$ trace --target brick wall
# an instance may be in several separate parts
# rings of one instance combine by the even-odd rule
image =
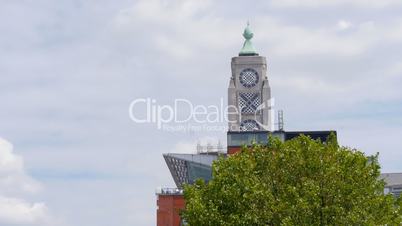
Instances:
[[[162,195],[158,195],[157,206],[158,206],[157,213],[157,226],[180,226],[180,215],[179,217],[180,210],[184,209],[185,205],[184,199],[183,195],[178,195],[176,194],[172,195],[160,194]]]

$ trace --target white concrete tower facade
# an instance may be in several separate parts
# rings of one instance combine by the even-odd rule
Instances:
[[[243,34],[244,38],[246,39],[238,57],[232,57],[231,64],[232,77],[231,75],[228,91],[228,100],[229,110],[228,108],[229,131],[270,131],[273,127],[273,120],[271,112],[271,92],[268,80],[266,58],[258,55],[251,42],[253,35],[248,24]]]

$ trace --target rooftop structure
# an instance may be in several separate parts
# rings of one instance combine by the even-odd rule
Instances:
[[[385,173],[381,174],[380,178],[384,180],[386,184],[385,189],[385,193],[390,193],[394,195],[395,197],[399,197],[401,195],[402,191],[402,173]]]

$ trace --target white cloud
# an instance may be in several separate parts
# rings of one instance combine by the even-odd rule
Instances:
[[[12,144],[0,137],[0,225],[44,225],[50,219],[46,205],[43,203],[32,203],[20,198],[13,198],[8,196],[16,196],[14,195],[22,196],[27,193],[34,193],[39,191],[41,187],[39,183],[34,180],[25,173],[23,159],[19,156],[14,154]]]
[[[398,77],[401,76],[402,72],[402,62],[397,62],[392,65],[392,66],[388,68],[386,72],[392,76],[394,77]]]
[[[325,26],[313,27],[308,27],[301,24],[287,24],[282,21],[273,19],[269,17],[261,17],[254,26],[256,43],[263,44],[269,47],[269,55],[272,57],[276,56],[287,57],[317,56],[336,57],[357,57],[362,56],[384,44],[391,43],[402,43],[402,20],[398,18],[391,19],[386,22],[373,21],[369,20],[354,24],[349,21],[342,20],[335,24],[329,24]],[[348,32],[340,32],[340,31],[348,30]]]
[[[272,6],[279,7],[302,7],[311,8],[326,7],[343,6],[347,6],[363,8],[382,8],[389,7],[397,5],[402,5],[402,2],[399,0],[272,0],[271,2]]]
[[[114,31],[118,33],[124,33],[134,39],[147,39],[153,50],[173,58],[181,60],[193,60],[195,56],[199,56],[207,51],[222,51],[228,49],[240,49],[242,42],[241,34],[243,21],[239,19],[226,20],[214,11],[214,4],[207,2],[202,4],[195,0],[187,1],[172,1],[152,0],[150,1],[140,1],[129,8],[120,11],[115,17],[112,24]],[[328,24],[318,27],[309,27],[296,23],[290,24],[271,16],[258,14],[253,17],[252,28],[255,32],[255,42],[257,47],[262,44],[270,46],[270,53],[280,56],[324,55],[333,56],[355,56],[363,54],[380,44],[387,41],[398,41],[402,35],[400,30],[402,23],[398,21],[384,26],[371,21],[367,21],[355,24],[347,20],[340,20],[334,24]],[[288,0],[289,4],[308,4],[302,1]],[[307,2],[320,4],[327,1],[311,1]],[[363,1],[355,1],[354,5],[358,3],[363,4]],[[145,28],[149,28],[146,33],[141,31]],[[337,4],[337,1],[328,1],[332,4]],[[385,1],[393,4],[397,1]],[[339,33],[346,30],[350,31],[347,33]],[[369,1],[373,2],[383,2],[381,1]]]
[[[337,23],[339,29],[341,30],[345,30],[349,29],[352,25],[352,23],[348,21],[344,20],[342,20],[338,21],[338,25]]]
[[[116,33],[124,33],[135,38],[140,39],[146,38],[151,45],[158,51],[176,59],[188,59],[197,54],[203,53],[204,49],[217,50],[225,48],[241,41],[241,32],[238,28],[238,24],[225,21],[220,17],[209,12],[213,10],[213,5],[211,1],[199,1],[195,0],[183,1],[142,0],[128,8],[120,11],[115,17],[113,21],[113,28]],[[145,34],[140,31],[144,28],[149,28]],[[230,35],[236,32],[237,36]]]
[[[170,153],[196,153],[196,148],[197,142],[179,141],[174,147],[173,149],[168,152]]]
[[[162,35],[155,37],[155,43],[156,45],[159,49],[167,54],[172,56],[178,59],[187,59],[192,56],[193,56],[193,53],[189,51],[191,48],[167,37]]]
[[[39,191],[41,188],[40,184],[35,181],[25,173],[23,160],[20,156],[13,154],[13,148],[12,144],[5,140],[0,137],[0,194],[4,194],[15,193],[19,192],[26,193],[24,192],[33,193]]]
[[[0,196],[0,225],[42,225],[46,224],[49,220],[48,214],[48,209],[44,203],[30,203],[22,199],[10,198]]]
[[[363,54],[367,51],[376,46],[379,42],[384,41],[384,37],[389,38],[385,35],[395,32],[390,28],[381,28],[377,27],[371,22],[361,23],[349,33],[340,35],[339,28],[344,29],[351,28],[352,24],[346,21],[342,21],[334,26],[326,26],[315,28],[310,28],[300,25],[293,25],[285,24],[280,21],[274,21],[270,18],[264,18],[255,26],[257,31],[256,38],[259,42],[264,42],[272,46],[270,50],[274,54],[280,56],[292,56],[315,55],[338,56],[355,56]]]
[[[222,146],[223,149],[224,147],[225,143],[215,137],[206,136],[200,138],[196,140],[185,141],[181,141],[177,142],[172,150],[168,151],[168,153],[197,153],[197,148],[198,144],[202,146],[204,150],[202,151],[206,151],[206,149],[207,145],[211,145],[212,147],[216,148],[219,142]]]

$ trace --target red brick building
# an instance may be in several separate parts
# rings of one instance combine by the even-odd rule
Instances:
[[[173,190],[171,191],[166,191],[166,190],[162,192],[157,196],[157,226],[177,226],[181,225],[180,212],[185,206],[184,198],[181,192]]]

